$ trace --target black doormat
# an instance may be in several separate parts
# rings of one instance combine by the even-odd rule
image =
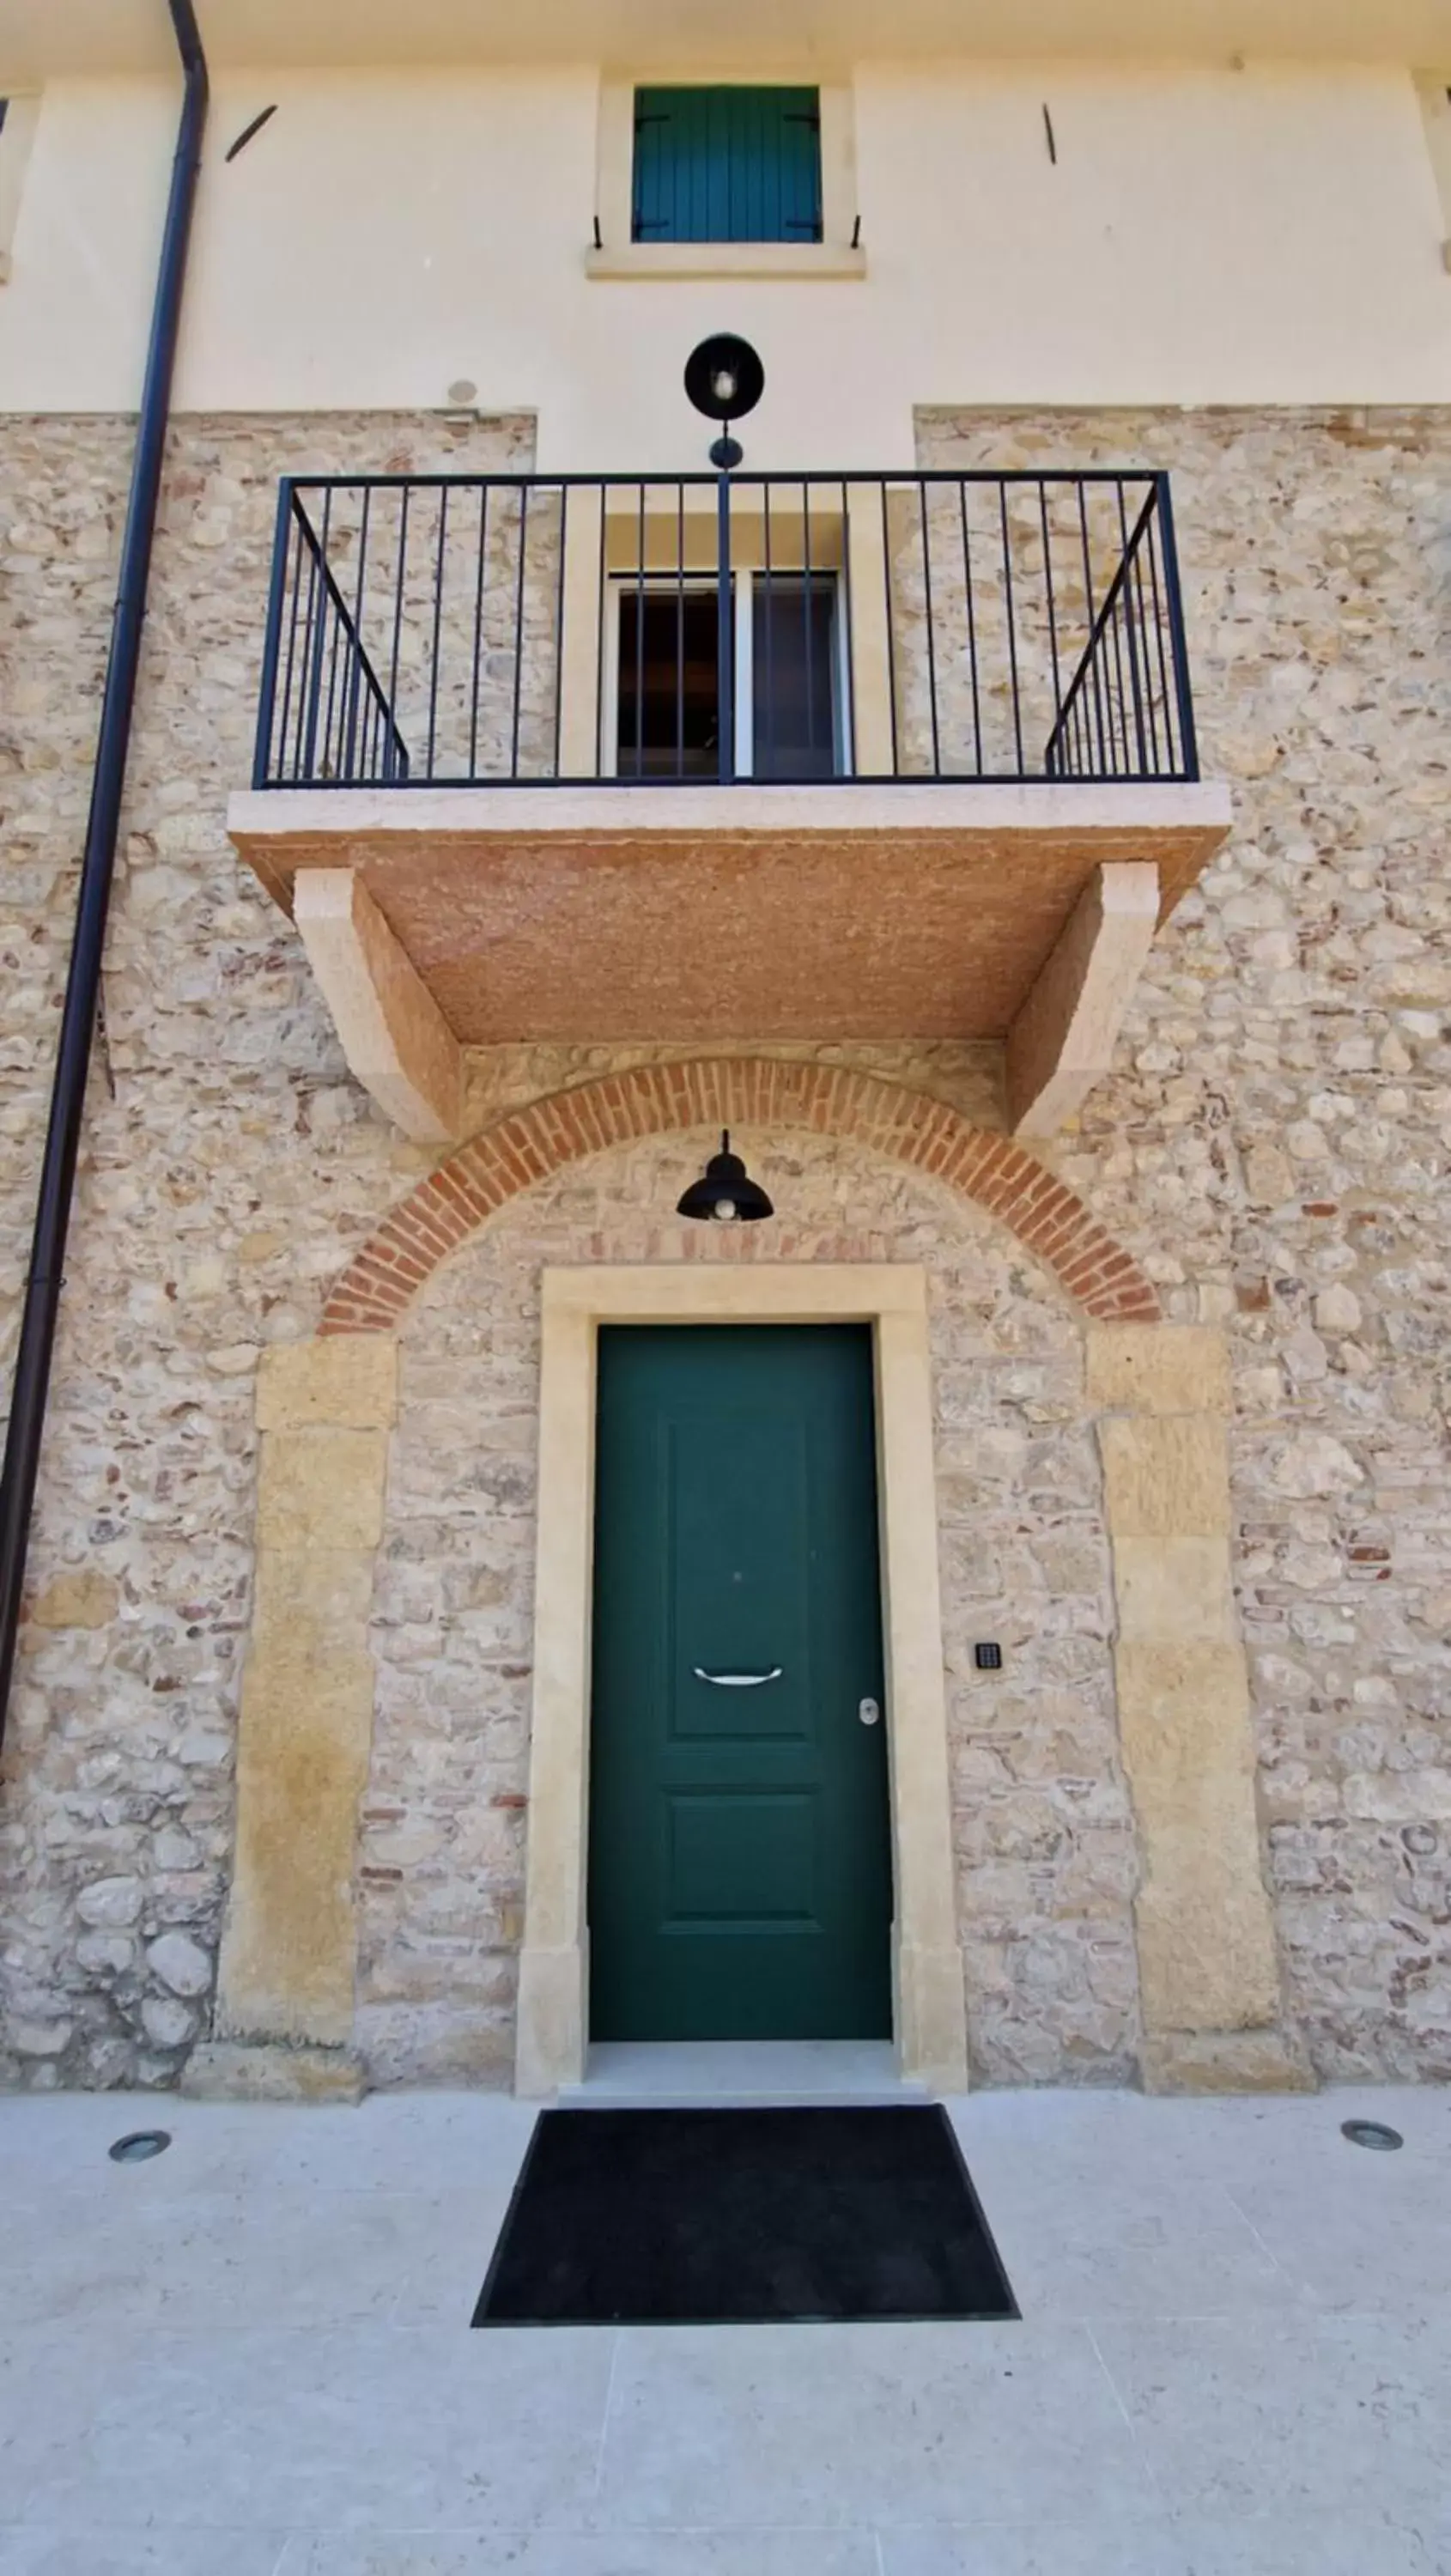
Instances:
[[[935,2105],[829,2108],[570,2110],[540,2115],[473,2319],[473,2325],[1014,2318],[1018,2312],[946,2114]]]

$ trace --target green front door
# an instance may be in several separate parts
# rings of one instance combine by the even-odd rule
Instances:
[[[885,1719],[871,1719],[883,1700],[871,1337],[866,1326],[605,1328],[600,1333],[589,1895],[592,2036],[607,2039],[886,2037],[890,2032],[889,1928],[891,1911]]]

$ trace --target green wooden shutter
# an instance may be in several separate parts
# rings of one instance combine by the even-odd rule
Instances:
[[[643,242],[819,241],[822,237],[819,91],[814,88],[722,87],[636,89],[632,239]]]

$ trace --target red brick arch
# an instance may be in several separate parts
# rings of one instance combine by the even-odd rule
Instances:
[[[794,1125],[859,1142],[933,1176],[994,1215],[1050,1270],[1086,1313],[1097,1319],[1155,1321],[1161,1313],[1156,1292],[1136,1263],[1068,1188],[1011,1139],[976,1127],[950,1105],[915,1089],[836,1065],[758,1058],[722,1058],[640,1066],[564,1089],[511,1113],[474,1137],[392,1210],[332,1289],[320,1328],[325,1335],[391,1331],[434,1269],[512,1198],[574,1161],[643,1138],[698,1128]]]

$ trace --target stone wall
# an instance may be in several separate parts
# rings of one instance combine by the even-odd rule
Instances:
[[[384,1128],[347,1077],[295,935],[236,859],[224,833],[226,795],[248,780],[279,473],[528,466],[533,425],[393,417],[180,421],[171,438],[105,976],[106,1029],[93,1068],[30,1576],[31,1600],[0,1784],[0,2082],[170,2082],[205,2018],[231,1846],[233,1741],[241,1649],[249,1619],[254,1508],[253,1378],[262,1346],[306,1335],[347,1248],[417,1176],[425,1159]],[[84,827],[133,431],[127,421],[46,419],[0,423],[0,952],[6,998],[0,1038],[0,1302],[8,1383]]]
[[[1451,2074],[1451,1664],[1445,1334],[1451,1074],[1444,716],[1447,420],[1147,414],[922,421],[924,463],[1166,463],[1173,469],[1206,772],[1236,787],[1236,839],[1156,947],[1114,1074],[1048,1157],[1145,1266],[1174,1317],[1227,1322],[1236,1348],[1236,1584],[1255,1664],[1263,1820],[1294,2022],[1321,2074]],[[346,1077],[292,931],[237,865],[224,834],[225,795],[248,778],[277,473],[526,462],[528,424],[322,418],[180,422],[172,446],[106,976],[107,1029],[92,1085],[31,1574],[33,1594],[0,1790],[0,2082],[171,2082],[205,2019],[232,1837],[232,1746],[255,1517],[253,1379],[260,1349],[313,1332],[327,1283],[428,1159],[387,1132]],[[969,1211],[857,1151],[778,1134],[759,1140],[798,1218],[795,1247],[868,1243],[934,1269],[959,1840],[978,2070],[999,2080],[1128,2072],[1136,2050],[1129,1826],[1114,1755],[1097,1471],[1082,1423],[1075,1321],[1055,1290]],[[641,1257],[693,1156],[682,1141],[581,1170],[514,1206],[435,1285],[409,1328],[377,1619],[382,1691],[362,1862],[364,2045],[383,2074],[463,2064],[502,2078],[518,1888],[527,1618],[530,1278],[542,1258]],[[0,960],[0,1296],[13,1338],[89,782],[129,451],[128,423],[49,420],[0,424]],[[518,1048],[473,1066],[476,1116],[601,1065],[600,1052]],[[982,1051],[896,1049],[869,1059],[989,1117],[997,1094]],[[453,1389],[483,1353],[498,1346],[486,1448],[460,1459]],[[1010,1665],[998,1683],[960,1669],[975,1634],[1004,1635]],[[440,1504],[440,1460],[454,1461],[467,1509]]]
[[[923,462],[991,466],[1152,462],[1172,469],[1204,772],[1233,784],[1238,824],[1231,846],[1158,940],[1108,1080],[1050,1158],[1156,1279],[1170,1316],[1226,1321],[1234,1338],[1238,1599],[1254,1667],[1262,1814],[1293,2018],[1322,2076],[1451,2077],[1451,1552],[1447,1297],[1451,1242],[1451,911],[1448,674],[1451,670],[1451,419],[1444,415],[922,416]]]

